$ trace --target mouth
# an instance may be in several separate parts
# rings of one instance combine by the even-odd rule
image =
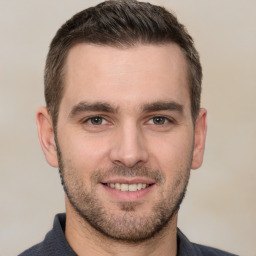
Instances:
[[[147,178],[127,179],[118,178],[114,179],[111,179],[101,182],[101,184],[105,191],[108,196],[113,199],[114,198],[119,201],[128,202],[134,201],[141,200],[151,193],[156,184],[154,180],[146,179]]]
[[[153,184],[139,183],[130,184],[124,183],[102,183],[102,184],[111,188],[117,190],[124,192],[128,192],[127,191],[131,192],[140,191],[147,188]]]

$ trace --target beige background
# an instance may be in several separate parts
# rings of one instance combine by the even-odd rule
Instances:
[[[193,0],[187,1],[175,0],[173,1],[150,1],[171,8],[186,26],[194,38],[200,53],[204,70],[203,91],[203,106],[208,109],[208,120],[209,126],[204,165],[198,171],[193,171],[187,195],[180,212],[179,226],[192,241],[218,247],[241,255],[256,256],[256,170],[255,166],[256,152],[256,101],[256,1],[244,0],[217,0],[213,1]],[[50,41],[61,24],[77,12],[100,1],[36,0],[0,0],[0,84],[1,88],[0,99],[0,120],[1,124],[0,145],[0,256],[15,255],[42,239],[51,226],[55,213],[64,211],[63,194],[57,171],[46,164],[38,142],[35,121],[35,114],[38,107],[44,104],[43,93],[43,73],[44,63]]]

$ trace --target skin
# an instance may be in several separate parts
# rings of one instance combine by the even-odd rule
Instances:
[[[131,48],[123,49],[112,47],[83,44],[78,44],[71,49],[68,55],[65,68],[65,91],[60,105],[57,129],[57,138],[62,157],[68,184],[71,190],[74,183],[81,181],[82,189],[90,191],[109,215],[118,219],[124,216],[124,210],[120,207],[120,203],[138,203],[127,216],[140,220],[152,215],[154,207],[158,202],[184,190],[185,184],[185,177],[189,176],[190,168],[197,169],[202,164],[206,132],[206,110],[201,108],[195,126],[192,121],[187,76],[187,64],[183,54],[179,47],[175,44],[157,45],[138,45]],[[66,196],[66,212],[67,216],[65,236],[73,250],[79,255],[176,255],[177,247],[177,211],[164,229],[152,238],[132,245],[126,242],[114,240],[103,235],[86,222],[76,211]],[[91,179],[98,169],[109,169],[117,167],[127,170],[139,167],[144,167],[157,170],[163,178],[162,182],[151,181],[153,185],[146,194],[135,196],[125,195],[120,192],[116,194],[106,188],[101,182]],[[39,137],[47,162],[55,168],[59,165],[51,118],[44,106],[38,110],[37,119]],[[106,103],[112,108],[110,112],[101,110],[89,110],[79,106],[84,106],[85,101],[91,105],[101,102]],[[124,179],[132,182],[134,178],[149,180],[148,176],[122,177],[112,174],[103,182],[114,181]],[[172,107],[165,109],[161,108],[149,109],[150,104],[171,103]],[[95,119],[88,119],[93,116],[103,116],[103,122],[95,125]],[[155,116],[164,117],[160,123],[156,122]]]

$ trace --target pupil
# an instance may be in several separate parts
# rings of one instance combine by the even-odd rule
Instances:
[[[100,117],[95,117],[92,119],[92,123],[97,125],[100,124],[101,124],[102,120],[102,118]]]
[[[154,119],[154,123],[159,125],[160,124],[164,124],[165,118],[163,117],[155,117]]]

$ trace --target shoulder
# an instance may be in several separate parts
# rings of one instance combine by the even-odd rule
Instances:
[[[192,243],[193,246],[198,253],[198,255],[211,256],[237,256],[239,255],[229,253],[225,251],[222,251],[222,250],[211,247],[206,246],[198,244]]]
[[[55,217],[53,227],[46,235],[44,239],[41,243],[37,244],[18,255],[19,256],[43,256],[47,255],[56,256],[62,256],[66,255],[71,256],[77,256],[69,245],[65,238],[64,232],[65,230],[65,224],[66,218],[65,214],[57,214]]]
[[[44,252],[42,243],[38,243],[40,244],[34,245],[34,246],[30,248],[18,255],[19,256],[41,256],[45,255]]]
[[[42,242],[35,245],[23,252],[19,255],[17,256],[36,256],[55,255],[63,255],[58,253],[59,250],[57,248],[59,245],[55,238],[56,234],[51,230],[46,235],[43,241]]]
[[[190,242],[186,236],[178,229],[178,234],[177,232],[178,238],[178,246],[179,256],[237,256],[239,255],[232,254],[215,248],[202,245]]]

